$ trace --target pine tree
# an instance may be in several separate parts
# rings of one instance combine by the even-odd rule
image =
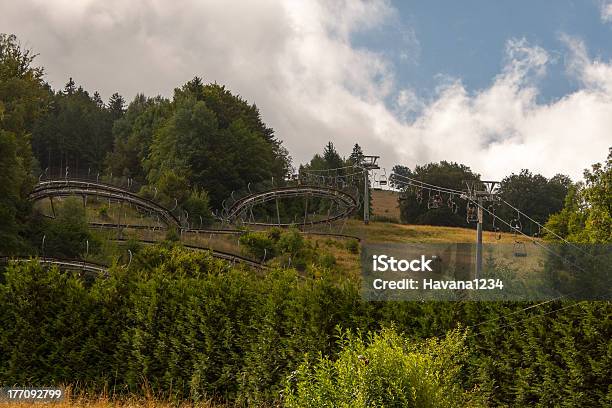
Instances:
[[[340,168],[344,165],[343,161],[341,157],[336,150],[332,142],[331,141],[325,146],[323,156],[327,166],[329,169]]]
[[[72,77],[70,77],[64,88],[64,92],[66,95],[70,95],[74,94],[76,90],[76,86],[74,81]]]
[[[100,92],[95,91],[93,95],[93,100],[99,108],[100,108],[104,107],[104,103],[99,93]]]
[[[359,164],[363,161],[364,155],[363,151],[361,147],[358,143],[355,143],[351,154],[349,157],[349,162],[352,164]]]
[[[108,105],[108,110],[111,114],[112,120],[116,120],[122,117],[125,111],[125,101],[123,97],[118,93],[114,93],[109,100]]]

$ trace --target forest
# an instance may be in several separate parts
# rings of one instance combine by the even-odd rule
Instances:
[[[359,266],[360,242],[356,239],[313,238],[296,228],[243,229],[237,243],[242,255],[266,263],[263,273],[244,265],[225,262],[207,251],[189,251],[182,227],[161,232],[153,246],[137,235],[126,235],[124,248],[109,239],[110,235],[92,227],[89,218],[110,219],[111,201],[90,199],[94,207],[84,209],[79,196],[56,201],[52,217],[29,198],[36,185],[45,180],[87,180],[128,188],[138,197],[152,201],[203,228],[217,228],[218,216],[234,192],[291,179],[296,174],[348,169],[362,162],[364,155],[357,139],[351,152],[337,152],[332,140],[307,163],[296,166],[280,137],[264,121],[256,105],[216,83],[196,77],[175,89],[172,97],[136,95],[129,103],[117,92],[104,102],[98,92],[90,93],[70,77],[63,89],[52,89],[33,51],[23,47],[14,35],[0,34],[0,257],[32,259],[26,262],[4,262],[0,275],[0,386],[67,386],[84,395],[110,394],[114,399],[150,395],[177,404],[208,404],[202,406],[377,407],[426,407],[525,406],[612,407],[612,309],[608,298],[588,301],[566,297],[539,302],[404,302],[366,301],[361,297],[359,275],[348,270]],[[567,243],[582,248],[580,256],[568,251],[564,256],[602,266],[609,282],[612,235],[612,147],[603,163],[585,163],[584,179],[576,182],[561,174],[548,178],[525,169],[501,179],[499,196],[534,218],[523,231],[536,242]],[[389,187],[398,189],[400,224],[470,228],[464,206],[428,208],[428,197],[413,189],[401,189],[400,175],[450,189],[463,189],[466,181],[482,178],[465,164],[442,161],[411,167],[398,163],[389,174]],[[96,277],[37,262],[45,257],[103,263],[107,274]],[[308,212],[308,203],[277,203],[271,214],[289,217],[290,211]],[[484,229],[500,234],[513,232],[487,218]],[[502,206],[489,210],[504,218],[516,217],[514,210]],[[359,195],[381,187],[380,177],[369,186],[355,185]],[[360,202],[348,226],[360,224],[364,202]],[[372,218],[373,223],[384,228],[389,220]],[[341,170],[335,177],[351,178],[350,170]],[[331,209],[316,201],[320,213]]]

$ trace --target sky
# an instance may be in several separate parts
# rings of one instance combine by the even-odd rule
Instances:
[[[488,179],[498,179],[526,168],[549,177],[562,173],[581,180],[583,169],[606,158],[612,139],[612,0],[515,0],[511,2],[475,1],[304,0],[215,1],[199,0],[105,0],[23,0],[2,2],[0,6],[0,32],[17,34],[22,44],[38,53],[37,63],[45,67],[47,81],[58,90],[71,78],[91,92],[98,90],[105,99],[117,91],[129,101],[137,94],[172,96],[173,90],[195,76],[221,84],[258,106],[264,119],[289,151],[296,165],[307,161],[330,140],[342,155],[348,155],[357,141],[366,154],[379,155],[388,175],[395,164],[410,166],[443,160],[461,162]]]

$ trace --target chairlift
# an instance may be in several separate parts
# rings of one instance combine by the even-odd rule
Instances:
[[[457,205],[453,199],[453,195],[451,194],[449,194],[447,201],[447,205],[451,210],[454,213],[458,212],[457,211]]]
[[[526,247],[524,243],[525,242],[515,241],[513,249],[514,255],[516,257],[526,257],[527,255]]]
[[[541,225],[538,225],[538,231],[534,233],[534,237],[541,237],[542,235],[542,229]]]
[[[443,202],[443,200],[439,192],[437,192],[432,196],[430,191],[428,202],[428,209],[436,209],[440,208]]]
[[[379,179],[379,184],[380,186],[384,186],[387,185],[387,181],[386,170],[387,169],[383,168],[384,174],[381,175]]]
[[[521,232],[522,230],[522,224],[520,219],[520,215],[521,214],[517,213],[517,217],[512,220],[511,220],[510,224],[512,229],[516,232]]]
[[[475,205],[474,205],[469,202],[467,204],[466,211],[467,215],[466,216],[467,223],[478,222],[478,212]]]
[[[492,216],[492,229],[495,234],[495,239],[497,240],[501,240],[502,236],[501,230],[496,224],[495,208],[492,204],[490,207],[489,205],[490,212]]]
[[[423,193],[422,189],[417,189],[415,193],[418,204],[421,204],[423,199]]]

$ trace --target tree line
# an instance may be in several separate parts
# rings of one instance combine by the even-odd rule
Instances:
[[[211,208],[220,208],[223,199],[252,182],[285,177],[290,169],[291,159],[272,129],[262,121],[258,108],[216,83],[205,84],[198,77],[175,89],[173,98],[137,96],[127,106],[123,97],[115,92],[106,104],[97,92],[90,94],[71,78],[62,90],[54,90],[44,79],[44,68],[34,65],[36,54],[22,47],[14,35],[0,34],[0,173],[1,182],[0,215],[3,221],[0,231],[0,253],[26,253],[31,245],[28,235],[33,216],[27,195],[38,178],[86,178],[141,187],[140,193],[169,206],[177,205],[194,219],[202,217],[204,225],[212,221]]]
[[[500,199],[519,209],[540,224],[546,223],[550,216],[562,210],[566,196],[570,190],[576,186],[569,177],[561,174],[548,178],[525,169],[517,174],[513,173],[500,181],[497,194]],[[401,190],[399,204],[402,223],[466,227],[471,225],[467,219],[467,208],[465,200],[460,199],[459,195],[405,186],[400,176],[390,183]],[[468,166],[453,162],[443,161],[424,165],[417,165],[413,169],[400,165],[393,166],[393,174],[412,178],[425,183],[456,190],[465,191],[468,183],[481,181],[481,175],[474,172]],[[496,215],[506,220],[511,220],[519,217],[516,211],[505,205],[493,202],[487,209]],[[485,228],[500,231],[511,231],[510,227],[498,221],[493,225],[493,217],[485,213]],[[525,222],[525,234],[542,237],[543,232],[532,223]],[[434,199],[441,200],[439,205],[432,205]]]

